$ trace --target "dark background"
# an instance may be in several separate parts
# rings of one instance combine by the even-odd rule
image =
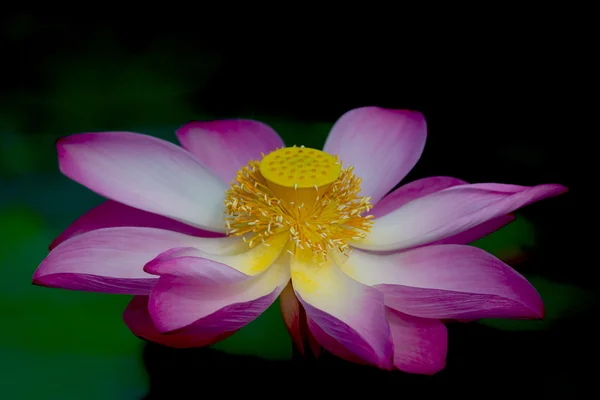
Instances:
[[[90,12],[85,17],[12,11],[0,17],[2,64],[0,104],[0,208],[3,235],[0,298],[3,326],[0,332],[0,390],[12,398],[200,398],[214,391],[273,397],[306,390],[307,395],[351,393],[357,388],[386,392],[402,390],[402,384],[421,384],[421,390],[435,390],[436,384],[486,394],[509,388],[521,391],[573,394],[594,380],[596,301],[595,261],[586,261],[584,225],[593,223],[581,190],[586,170],[580,167],[590,129],[581,125],[592,87],[586,74],[590,52],[575,29],[535,19],[502,23],[485,30],[487,18],[472,28],[456,23],[455,29],[435,24],[404,33],[395,28],[411,19],[407,17],[392,24],[369,20],[375,27],[390,29],[381,33],[362,20],[338,29],[333,22],[325,34],[305,19],[289,34],[281,29],[294,13],[265,22],[248,17],[235,20],[226,14],[197,14],[152,20],[141,14],[113,13],[109,18]],[[383,372],[346,364],[329,355],[317,362],[294,357],[276,308],[217,349],[175,350],[143,344],[123,327],[119,315],[128,298],[106,299],[106,295],[73,293],[30,286],[30,276],[47,252],[47,244],[76,217],[102,200],[59,174],[53,144],[58,137],[77,132],[107,130],[133,130],[175,141],[173,131],[188,120],[245,117],[262,120],[272,125],[288,143],[320,148],[333,122],[346,110],[367,105],[423,111],[428,123],[428,141],[423,157],[405,181],[433,175],[450,175],[472,182],[497,182],[527,185],[558,183],[568,186],[570,193],[529,206],[518,213],[518,221],[476,244],[511,263],[529,278],[546,300],[547,321],[515,322],[493,321],[449,325],[448,367],[433,378]]]

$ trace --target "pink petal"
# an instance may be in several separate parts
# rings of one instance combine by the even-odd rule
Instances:
[[[292,281],[296,296],[303,306],[309,319],[310,330],[319,343],[333,354],[348,359],[350,354],[367,363],[385,369],[391,369],[393,349],[390,330],[386,318],[383,297],[377,290],[361,284],[348,277],[332,262],[320,265],[300,261],[299,257],[293,257],[291,263],[291,271]]]
[[[57,142],[60,169],[65,175],[105,197],[142,210],[161,215],[201,228],[224,233],[223,201],[226,187],[219,178],[200,164],[192,154],[174,144],[149,136],[126,132],[102,132],[72,135],[61,139]]]
[[[392,110],[375,107],[364,107],[349,111],[340,117],[333,127],[325,144],[324,151],[330,154],[338,155],[344,166],[353,165],[355,174],[363,179],[361,185],[363,196],[371,196],[373,205],[381,199],[408,174],[421,156],[425,144],[427,131],[425,119],[421,113],[404,110]]]
[[[416,199],[439,191],[450,187],[467,184],[468,183],[457,178],[441,176],[420,179],[409,183],[400,187],[384,197],[382,200],[375,205],[370,214],[377,218],[381,217]],[[469,244],[497,230],[511,222],[515,219],[514,215],[504,215],[476,226],[456,235],[438,241],[431,244]]]
[[[388,194],[374,206],[370,213],[377,219],[397,209],[401,206],[411,201],[429,194],[454,186],[467,184],[468,183],[457,178],[441,176],[434,176],[421,179],[408,183],[400,187]]]
[[[183,233],[189,235],[201,237],[221,237],[224,235],[199,229],[162,216],[144,211],[110,200],[108,200],[84,214],[76,220],[51,243],[50,251],[59,244],[68,239],[86,232],[99,229],[111,227],[150,227]]]
[[[379,251],[399,250],[434,242],[456,235],[483,223],[510,213],[517,209],[545,198],[565,193],[567,189],[563,186],[555,184],[549,184],[530,187],[495,184],[475,184],[455,186],[415,199],[383,217],[374,220],[374,225],[368,237],[351,245],[363,249]]]
[[[394,367],[405,372],[419,374],[432,375],[440,371],[445,367],[448,341],[446,328],[441,321],[434,319],[425,319],[412,316],[387,308],[387,315],[391,330],[394,344]]]
[[[232,120],[198,121],[187,123],[177,131],[178,138],[183,147],[196,156],[204,165],[210,169],[226,183],[230,183],[234,178],[238,170],[252,160],[258,160],[262,158],[261,153],[267,154],[285,145],[279,135],[269,126],[259,121],[239,119]]]
[[[512,222],[516,219],[514,213],[492,219],[460,233],[440,240],[432,243],[432,245],[443,244],[469,244],[494,232]]]
[[[181,247],[168,250],[160,254],[144,266],[144,271],[150,274],[161,276],[163,275],[184,278],[192,283],[199,286],[210,285],[220,285],[224,284],[229,285],[244,282],[251,277],[227,265],[211,259],[205,258],[206,254],[193,247]]]
[[[541,318],[543,314],[543,303],[535,288],[520,274],[497,258],[478,248],[460,245],[435,245],[384,255],[379,255],[356,250],[342,267],[344,271],[353,278],[367,285],[374,286],[385,295],[385,304],[404,313],[424,318],[445,319],[514,318]]]
[[[193,247],[185,247],[173,248],[159,255],[153,260],[147,263],[144,268],[146,272],[156,275],[176,275],[180,277],[192,278],[198,276],[205,280],[209,280],[219,284],[234,283],[247,279],[251,276],[259,275],[270,267],[277,261],[289,239],[289,234],[282,233],[271,237],[269,245],[259,244],[249,250],[248,244],[238,237],[231,237],[212,239],[197,238]],[[208,276],[209,271],[215,276]]]
[[[123,320],[130,330],[137,336],[152,342],[175,348],[186,348],[207,346],[231,336],[235,331],[231,332],[219,333],[207,332],[203,328],[192,325],[176,331],[170,332],[166,334],[159,332],[153,324],[148,311],[148,296],[135,296],[128,305],[123,314]]]
[[[295,295],[290,281],[280,295],[280,308],[285,325],[294,343],[301,354],[306,355],[306,351],[309,347],[314,356],[318,356],[321,351],[321,347],[309,330],[308,323],[305,311]]]
[[[145,263],[151,260],[160,253],[174,247],[192,246],[200,239],[170,231],[151,228],[106,228],[88,232],[71,238],[54,248],[42,262],[33,275],[33,283],[37,285],[83,291],[104,292],[120,294],[148,294],[157,281],[157,277],[144,272],[143,268]]]
[[[370,362],[364,359],[359,355],[357,355],[355,349],[347,347],[347,345],[335,337],[329,334],[312,319],[308,317],[308,326],[311,334],[319,345],[326,349],[332,354],[344,360],[358,364],[368,365]],[[340,330],[341,329],[349,329],[348,328],[340,324]],[[391,369],[390,365],[384,369]],[[337,322],[335,326],[339,325]]]
[[[289,282],[280,295],[280,308],[284,322],[292,339],[292,340],[301,353],[304,354],[304,343],[307,336],[306,316],[304,310],[297,299]]]
[[[264,272],[254,277],[250,277],[227,265],[198,257],[187,255],[178,258],[176,254],[170,254],[175,257],[163,256],[165,261],[155,260],[146,267],[148,271],[161,274],[158,282],[152,291],[149,302],[149,311],[154,324],[160,332],[169,332],[193,325],[215,334],[237,330],[256,318],[274,302],[289,280],[289,271],[286,264],[281,262],[275,263]],[[189,249],[179,249],[185,253]]]

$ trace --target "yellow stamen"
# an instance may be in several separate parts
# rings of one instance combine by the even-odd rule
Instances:
[[[362,213],[370,210],[369,198],[359,196],[361,179],[353,175],[353,167],[343,169],[337,158],[321,151],[303,147],[280,148],[263,157],[261,161],[252,161],[239,171],[226,195],[225,205],[228,214],[227,225],[229,235],[242,236],[251,248],[259,243],[268,244],[271,237],[277,233],[288,232],[290,241],[288,252],[297,256],[299,250],[304,254],[311,254],[320,262],[326,261],[329,252],[334,251],[347,254],[350,249],[346,241],[364,239],[372,226],[371,216],[362,217]]]

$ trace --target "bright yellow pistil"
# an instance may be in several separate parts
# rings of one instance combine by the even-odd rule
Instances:
[[[364,239],[372,226],[371,216],[361,216],[371,208],[368,197],[359,196],[361,179],[353,175],[353,166],[343,169],[337,158],[319,150],[295,146],[276,150],[263,157],[261,161],[252,161],[240,170],[226,194],[227,227],[229,235],[240,236],[252,247],[261,243],[268,245],[273,236],[280,233],[289,232],[290,241],[287,251],[294,256],[301,249],[303,254],[310,253],[320,262],[326,261],[329,252],[336,251],[347,255],[349,250],[348,241]]]

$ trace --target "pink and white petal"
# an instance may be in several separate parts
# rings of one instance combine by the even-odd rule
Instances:
[[[134,208],[111,200],[108,200],[87,212],[76,220],[51,243],[50,250],[69,238],[94,230],[112,227],[149,227],[174,231],[194,236],[203,237],[222,237],[223,235],[218,233],[202,230],[162,216]]]
[[[340,117],[333,127],[324,146],[324,151],[330,154],[338,155],[344,166],[354,166],[354,172],[357,176],[362,178],[361,187],[361,195],[372,197],[372,204],[376,204],[380,200],[407,175],[419,159],[425,146],[427,131],[425,119],[421,113],[404,110],[393,110],[376,107],[364,107],[351,110]],[[373,162],[375,157],[378,162]]]
[[[460,245],[434,245],[386,255],[378,255],[357,250],[353,251],[348,260],[341,266],[345,273],[358,281],[376,288],[384,294],[386,305],[404,313],[424,318],[445,319],[455,319],[504,318],[529,319],[542,318],[544,312],[542,300],[534,287],[519,273],[492,255],[478,248]]]
[[[432,243],[430,245],[445,244],[469,244],[490,234],[514,221],[516,218],[514,214],[508,214],[492,219],[456,235],[448,237]]]
[[[152,271],[162,273],[150,296],[149,311],[154,324],[160,332],[170,332],[192,325],[201,326],[209,332],[219,333],[237,330],[252,321],[268,308],[279,295],[289,280],[289,271],[286,255],[274,263],[264,272],[253,277],[243,274],[233,267],[210,260],[185,255],[171,272],[168,267],[171,263],[161,266],[159,262],[151,266]]]
[[[128,132],[102,132],[78,134],[62,138],[57,143],[60,170],[66,176],[105,197],[139,209],[174,219],[196,227],[217,232],[225,232],[224,213],[224,196],[227,187],[218,177],[208,170],[190,153],[184,149],[166,141],[149,136]]]
[[[370,234],[366,239],[351,243],[355,247],[368,250],[385,251],[405,249],[435,242],[459,234],[490,220],[506,215],[524,206],[543,199],[565,193],[568,189],[558,184],[547,184],[530,187],[494,184],[476,184],[455,186],[415,199],[383,217],[375,219]]]
[[[435,176],[421,179],[414,181],[400,187],[387,195],[379,202],[374,206],[370,213],[376,218],[384,216],[397,209],[403,205],[418,198],[431,194],[450,187],[467,184],[468,183],[457,178],[441,176]],[[508,214],[483,223],[459,234],[438,241],[431,244],[469,244],[497,230],[511,222],[515,219],[514,215]]]
[[[221,333],[208,332],[200,327],[192,325],[177,331],[167,333],[169,334],[162,333],[155,327],[150,317],[148,309],[148,296],[134,296],[126,308],[123,314],[123,319],[125,323],[134,335],[149,341],[173,348],[187,348],[208,346],[224,339],[232,335],[236,331]]]
[[[307,355],[306,352],[309,348],[313,356],[318,357],[321,351],[321,347],[318,342],[311,333],[308,326],[307,316],[302,306],[295,295],[291,282],[288,282],[287,286],[283,290],[280,295],[280,308],[285,325],[296,347],[302,355]]]
[[[176,134],[182,146],[193,154],[207,167],[228,184],[234,179],[237,171],[251,160],[258,160],[262,158],[261,153],[267,154],[285,145],[280,137],[270,126],[258,121],[242,119],[233,119],[231,120],[201,121],[194,121],[186,124],[177,130]]]
[[[201,239],[175,232],[151,228],[124,228],[108,228],[91,231],[71,238],[56,246],[42,262],[33,275],[33,283],[37,285],[83,291],[104,292],[120,294],[149,294],[152,288],[158,281],[157,277],[143,271],[144,264],[156,257],[160,253],[174,247],[194,246]]]
[[[444,324],[436,319],[425,319],[412,316],[387,308],[386,310],[394,344],[394,367],[405,372],[416,374],[432,375],[440,371],[445,367],[448,343],[447,330]]]
[[[337,339],[323,330],[315,321],[310,318],[307,318],[309,332],[316,342],[332,354],[342,359],[356,364],[369,365],[370,363],[362,358],[343,344]],[[386,367],[386,369],[391,369],[391,367]]]
[[[359,283],[344,274],[336,264],[330,261],[320,265],[314,264],[309,257],[302,257],[306,262],[302,261],[300,257],[293,257],[290,264],[292,281],[296,296],[303,306],[308,317],[311,331],[319,343],[328,350],[339,357],[347,358],[348,354],[340,354],[338,345],[334,346],[327,336],[331,336],[344,349],[366,363],[385,369],[391,369],[393,348],[389,326],[386,319],[383,297],[377,290]],[[314,324],[320,329],[314,329]]]
[[[233,283],[237,280],[257,275],[265,271],[278,259],[289,239],[288,235],[280,234],[272,237],[269,241],[268,245],[260,244],[250,249],[246,243],[238,237],[233,237],[214,239],[196,239],[195,247],[185,247],[173,248],[160,254],[154,259],[145,265],[144,270],[150,274],[159,275],[175,275],[188,278],[201,277],[205,279],[224,279],[224,281],[215,283]],[[215,275],[211,278],[207,275],[209,270]]]
[[[198,285],[229,285],[244,282],[252,277],[234,267],[215,260],[220,259],[220,256],[209,255],[193,247],[181,247],[168,250],[160,254],[154,259],[144,266],[144,270],[148,273],[161,276],[168,275],[184,278]],[[246,252],[246,259],[251,262],[257,249],[256,248]],[[268,268],[279,255],[281,251],[273,253],[273,257],[263,269]]]
[[[406,184],[400,187],[388,194],[374,206],[370,213],[377,219],[397,209],[403,205],[413,200],[450,187],[467,184],[468,183],[457,178],[442,176],[436,176],[419,179]]]

